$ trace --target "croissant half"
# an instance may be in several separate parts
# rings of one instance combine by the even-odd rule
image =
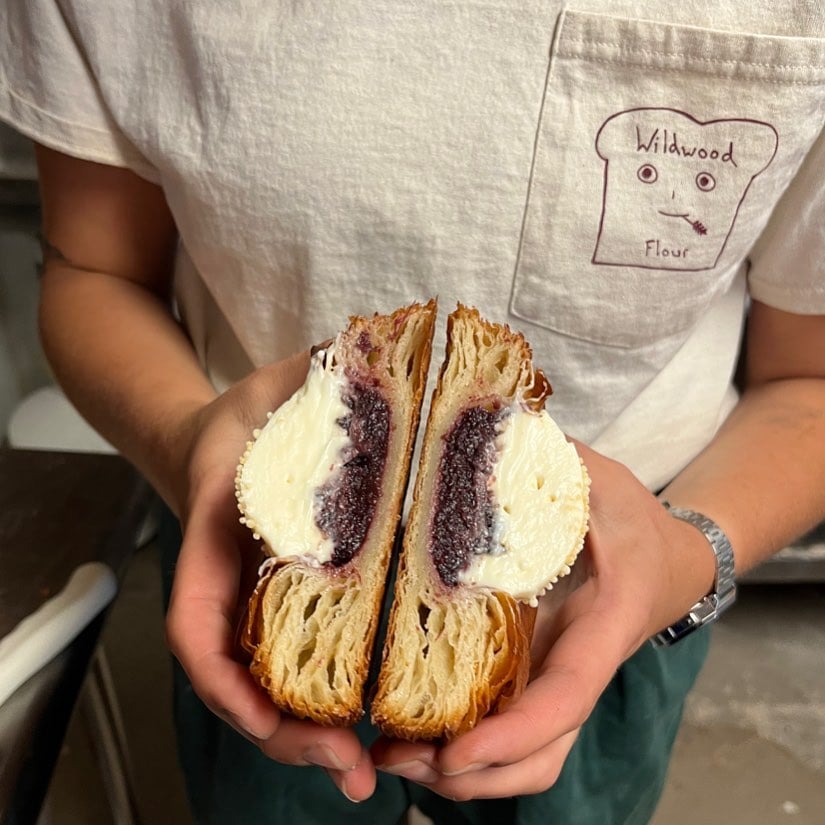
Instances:
[[[431,353],[436,304],[432,301],[402,308],[389,315],[351,318],[348,328],[329,346],[313,355],[305,386],[273,414],[242,457],[236,478],[236,493],[243,521],[262,539],[267,556],[256,591],[251,599],[242,643],[252,656],[250,670],[278,707],[296,716],[328,725],[351,725],[363,715],[363,693],[380,612],[390,558],[400,516]]]
[[[582,546],[587,527],[589,479],[577,453],[542,407],[551,389],[541,370],[533,368],[531,350],[522,335],[482,319],[476,310],[460,306],[449,318],[447,351],[433,398],[423,443],[412,507],[405,532],[387,638],[371,716],[385,735],[411,740],[451,739],[473,727],[484,716],[501,708],[524,689],[530,668],[529,652],[537,598],[569,569]]]

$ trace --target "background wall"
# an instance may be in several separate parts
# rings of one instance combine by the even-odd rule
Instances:
[[[30,143],[0,123],[0,433],[6,433],[9,416],[20,400],[33,390],[50,382],[50,375],[38,341],[36,321],[38,285],[37,276],[40,254],[38,238],[39,216],[34,158]]]

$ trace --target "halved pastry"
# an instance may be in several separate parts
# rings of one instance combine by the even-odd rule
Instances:
[[[326,725],[350,725],[362,717],[363,692],[382,602],[389,562],[405,493],[431,351],[436,305],[432,301],[396,310],[393,314],[351,318],[348,328],[329,345],[313,354],[305,385],[270,416],[267,424],[248,445],[236,475],[236,494],[243,521],[263,540],[267,559],[262,566],[259,583],[250,602],[243,644],[252,655],[251,672],[281,709]]]
[[[569,570],[583,544],[587,528],[589,479],[578,454],[543,408],[551,389],[542,372],[533,367],[530,348],[522,335],[482,319],[476,310],[460,306],[449,318],[447,352],[434,395],[422,449],[411,512],[406,527],[387,640],[372,709],[373,720],[386,735],[410,740],[453,739],[521,693],[530,670],[529,650],[538,597]]]

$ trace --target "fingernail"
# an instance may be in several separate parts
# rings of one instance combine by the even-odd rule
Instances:
[[[324,768],[325,771],[330,778],[341,793],[351,802],[358,804],[359,800],[354,799],[349,793],[347,787],[347,773],[331,769]]]
[[[345,763],[332,748],[327,745],[320,743],[315,743],[304,751],[303,755],[303,759],[314,765],[329,769],[346,772],[353,769],[356,765]]]
[[[433,783],[438,779],[439,773],[430,765],[420,760],[409,761],[387,766],[378,766],[380,770],[393,775],[401,776],[412,781],[424,783]]]
[[[487,765],[480,763],[473,763],[462,768],[453,771],[445,770],[442,771],[443,775],[452,777],[458,776],[484,769]]]

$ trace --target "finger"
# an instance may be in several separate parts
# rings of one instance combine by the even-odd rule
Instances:
[[[449,775],[441,773],[429,781],[423,781],[410,774],[401,766],[388,766],[388,771],[425,785],[436,793],[456,801],[466,801],[472,799],[502,798],[544,792],[557,781],[564,763],[578,735],[577,729],[543,747],[522,761],[502,767],[470,768],[461,773]]]
[[[299,719],[284,713],[276,732],[261,744],[262,751],[268,756],[278,762],[299,766],[313,765],[343,771],[350,771],[357,767],[364,759],[364,752],[356,733],[350,728],[325,727],[309,720]],[[369,765],[373,762],[367,753],[366,758]]]
[[[435,744],[424,741],[416,742],[410,742],[403,740],[380,736],[371,746],[370,751],[374,761],[377,765],[387,761],[394,762],[409,761],[417,759],[433,763],[436,761],[437,749]]]
[[[470,770],[458,775],[445,776],[429,787],[441,794],[457,801],[476,799],[501,798],[539,793],[545,791],[557,782],[565,761],[578,735],[577,730],[569,733],[545,746],[522,761],[505,766]]]
[[[313,722],[283,715],[276,733],[260,745],[264,754],[278,762],[300,766],[314,765],[324,768],[332,780],[343,794],[352,801],[360,801],[372,795],[376,785],[376,773],[370,754],[363,747],[352,729],[323,727]]]
[[[622,621],[610,610],[593,608],[593,591],[597,586],[592,579],[572,595],[568,604],[572,617],[552,648],[538,674],[521,696],[500,713],[483,719],[477,727],[446,746],[440,756],[441,769],[447,773],[456,773],[474,766],[503,766],[520,762],[547,745],[581,726],[627,653],[628,643]]]
[[[414,781],[424,783],[434,781],[439,775],[437,767],[437,749],[434,744],[423,742],[409,742],[380,736],[372,745],[370,751],[377,769],[394,775],[403,776]]]
[[[188,523],[177,567],[167,620],[168,645],[187,673],[195,691],[210,709],[219,714],[246,735],[258,740],[267,739],[279,725],[279,714],[266,695],[257,687],[246,668],[233,659],[234,626],[241,562],[234,525],[228,526],[219,519],[210,508],[199,504]]]
[[[370,797],[376,789],[376,775],[368,753],[364,750],[361,763],[350,771],[339,771],[331,768],[325,770],[341,793],[353,802],[360,802]]]

